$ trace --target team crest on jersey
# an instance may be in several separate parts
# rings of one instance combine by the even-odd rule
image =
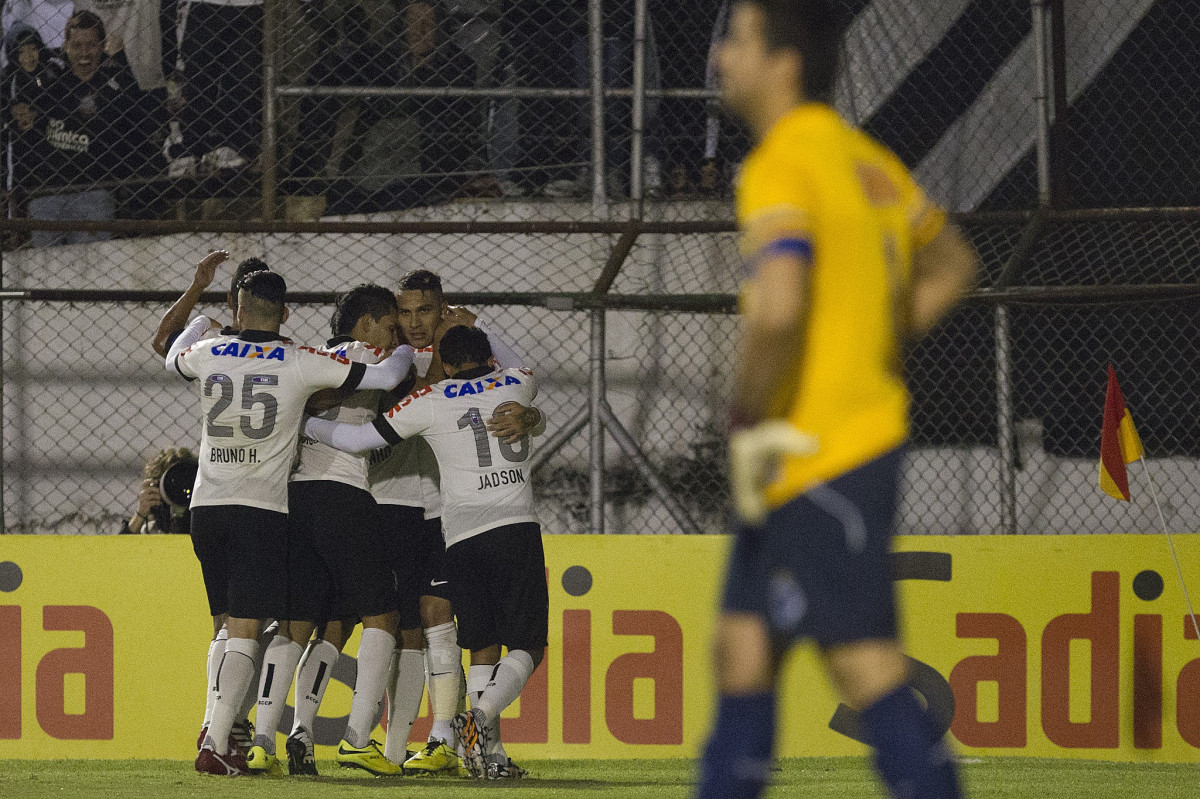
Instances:
[[[453,398],[483,393],[501,386],[514,385],[520,385],[522,381],[510,375],[493,377],[486,377],[481,380],[465,381],[460,384],[452,382],[444,388],[444,397]]]
[[[219,344],[212,346],[211,351],[213,355],[255,359],[261,359],[285,361],[284,347],[274,346],[264,348],[263,346],[235,341],[231,341],[223,345]]]
[[[399,402],[386,412],[386,417],[391,418],[402,409],[410,404],[413,400],[426,395],[432,392],[432,387],[428,386],[414,391]]]

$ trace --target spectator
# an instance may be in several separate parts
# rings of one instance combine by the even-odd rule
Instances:
[[[6,162],[8,167],[8,190],[19,190],[24,187],[33,168],[33,158],[37,155],[40,133],[36,128],[39,98],[47,84],[56,79],[61,70],[61,62],[52,59],[41,37],[34,28],[19,21],[4,34],[4,54],[7,62],[3,74],[3,99]]]
[[[156,0],[74,0],[75,11],[91,11],[101,18],[106,30],[105,51],[110,57],[122,54],[142,91],[162,90],[165,86],[163,66],[163,41],[160,14],[160,2]]]
[[[263,14],[262,0],[193,0],[188,4],[181,45],[181,59],[186,80],[186,106],[183,116],[183,143],[200,161],[201,169],[214,170],[239,168],[254,160],[259,152],[262,126]]]
[[[410,82],[422,86],[477,87],[489,77],[497,44],[490,19],[493,2],[486,0],[418,0],[408,4],[405,11],[406,33]],[[499,196],[500,190],[492,176],[483,172],[486,160],[485,132],[487,104],[477,99],[460,97],[428,97],[414,100],[414,113],[422,138],[422,167],[427,176],[426,195],[433,198]]]
[[[579,159],[579,148],[574,144],[580,134],[575,104],[556,99],[524,99],[500,98],[494,106],[489,135],[490,160],[506,195],[520,195],[557,180],[574,180],[588,159]],[[541,0],[507,0],[500,20],[501,50],[496,70],[497,80],[503,87],[570,88],[575,85],[571,41],[583,37],[586,42],[586,18],[574,3],[552,8]]]
[[[359,5],[316,8],[314,3],[305,3],[313,28],[323,33],[318,44],[320,54],[308,73],[305,82],[313,86],[395,86],[399,81],[399,54],[395,48],[379,43],[396,41],[395,36],[373,36],[365,13]],[[299,135],[293,154],[291,173],[300,185],[301,193],[320,193],[307,186],[316,178],[335,178],[343,173],[343,167],[353,154],[347,150],[335,154],[330,150],[340,114],[349,106],[355,109],[354,131],[360,133],[365,132],[387,115],[396,105],[395,101],[377,98],[349,99],[333,97],[305,96],[300,105]]]
[[[39,190],[53,190],[30,200],[30,217],[43,220],[107,220],[115,218],[115,201],[110,182],[146,172],[153,167],[155,123],[154,105],[147,95],[139,90],[130,70],[105,61],[103,49],[105,30],[102,22],[93,12],[79,11],[72,15],[65,26],[64,47],[67,68],[41,93],[37,108],[37,128],[44,138],[39,139],[33,182]],[[34,247],[108,239],[109,233],[34,231]]]
[[[47,47],[53,50],[59,49],[63,43],[62,36],[65,23],[73,11],[73,0],[6,0],[0,4],[3,9],[0,13],[3,29],[7,30],[19,23],[26,23],[35,29]]]
[[[518,67],[552,85],[590,89],[591,73],[586,1],[574,0],[561,8],[550,9],[535,0],[514,0],[506,19],[506,54]],[[604,6],[602,77],[605,88],[628,88],[632,87],[635,24],[633,0],[617,0]],[[605,175],[610,196],[622,196],[629,189],[632,121],[632,104],[629,98],[607,98],[604,105]],[[591,103],[586,99],[575,103],[573,117],[558,126],[549,145],[559,151],[547,163],[582,165],[590,163]],[[547,196],[564,197],[586,195],[591,185],[587,167],[551,179],[543,189]],[[659,63],[651,19],[646,18],[645,89],[660,89]],[[647,145],[647,191],[656,190],[657,157]],[[660,101],[647,97],[644,108],[644,130],[652,126]],[[493,139],[494,152],[514,152],[511,141],[507,141]],[[544,116],[526,109],[525,117],[541,121],[563,111],[558,108]],[[510,119],[495,131],[512,130]]]
[[[189,448],[172,448],[163,450],[146,463],[143,470],[143,478],[138,496],[138,507],[133,516],[124,522],[119,534],[144,534],[159,533],[188,534],[190,527],[190,517],[188,506],[171,503],[169,496],[164,496],[161,485],[163,475],[175,464],[188,462],[195,464],[197,459]]]
[[[39,138],[31,184],[38,191],[53,190],[29,201],[29,216],[38,220],[105,221],[114,218],[117,210],[111,182],[146,172],[151,166],[155,152],[154,135],[156,131],[154,105],[138,87],[129,70],[104,59],[104,23],[91,11],[78,11],[68,19],[64,36],[65,70],[42,91],[36,109]],[[107,239],[111,234],[78,232],[62,233],[36,229],[32,237],[35,248]]]

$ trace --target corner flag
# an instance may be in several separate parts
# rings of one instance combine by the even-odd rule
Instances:
[[[1131,416],[1126,406],[1113,366],[1109,363],[1107,388],[1103,416],[1099,470],[1099,486],[1114,499],[1129,501],[1130,496],[1125,465],[1144,456],[1144,451]]]

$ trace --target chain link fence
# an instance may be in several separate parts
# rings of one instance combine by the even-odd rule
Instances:
[[[505,334],[541,375],[550,428],[535,479],[539,514],[553,533],[596,530],[593,502],[602,501],[604,529],[619,533],[721,532],[727,523],[723,428],[738,320],[732,313],[737,257],[729,195],[749,139],[717,110],[710,52],[728,24],[729,2],[473,0],[270,0],[248,5],[29,0],[4,5],[4,216],[2,224],[3,504],[6,531],[114,533],[133,509],[143,463],[161,449],[197,441],[193,394],[164,371],[148,342],[166,306],[187,284],[196,260],[214,246],[267,260],[296,294],[287,334],[311,344],[326,338],[333,294],[365,281],[391,286],[413,267],[439,270],[449,290]],[[1196,211],[1094,210],[1198,204],[1198,22],[1181,0],[1011,2],[839,0],[848,27],[838,109],[901,155],[936,198],[956,212],[983,259],[982,291],[908,355],[914,435],[900,529],[907,533],[1156,531],[1157,511],[1138,471],[1130,504],[1107,503],[1094,485],[1105,366],[1114,363],[1147,446],[1150,470],[1171,530],[1194,531],[1199,440],[1188,411],[1195,378],[1193,287],[1200,276],[1200,218]],[[600,398],[607,432],[602,472],[589,447],[589,408]],[[226,318],[217,284],[201,310]]]

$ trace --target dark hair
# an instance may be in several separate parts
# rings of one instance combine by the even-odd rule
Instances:
[[[410,271],[401,277],[398,286],[400,291],[412,290],[424,292],[431,292],[441,297],[443,291],[440,277],[435,273],[428,270],[420,269]]]
[[[282,308],[286,299],[286,282],[281,275],[267,270],[261,270],[249,273],[240,281],[238,287],[240,291],[246,291],[250,296]]]
[[[840,57],[840,46],[843,30],[839,16],[829,0],[738,0],[744,3],[756,6],[763,12],[763,34],[768,50],[795,49],[803,60],[802,87],[806,99],[832,103]]]
[[[349,335],[360,319],[366,314],[377,321],[389,313],[395,312],[397,308],[396,296],[387,288],[373,284],[359,284],[339,297],[331,319],[331,331],[334,336]]]
[[[84,10],[74,12],[66,23],[64,30],[64,42],[69,36],[73,30],[97,30],[102,43],[106,37],[106,32],[104,24],[101,18],[93,12]]]
[[[443,362],[457,370],[467,363],[483,365],[492,357],[492,349],[486,333],[478,328],[458,325],[450,328],[443,336],[437,348]]]
[[[239,263],[232,277],[230,287],[230,293],[233,297],[236,305],[236,296],[242,280],[248,274],[259,271],[268,271],[270,267],[262,260],[255,257],[251,257]]]

